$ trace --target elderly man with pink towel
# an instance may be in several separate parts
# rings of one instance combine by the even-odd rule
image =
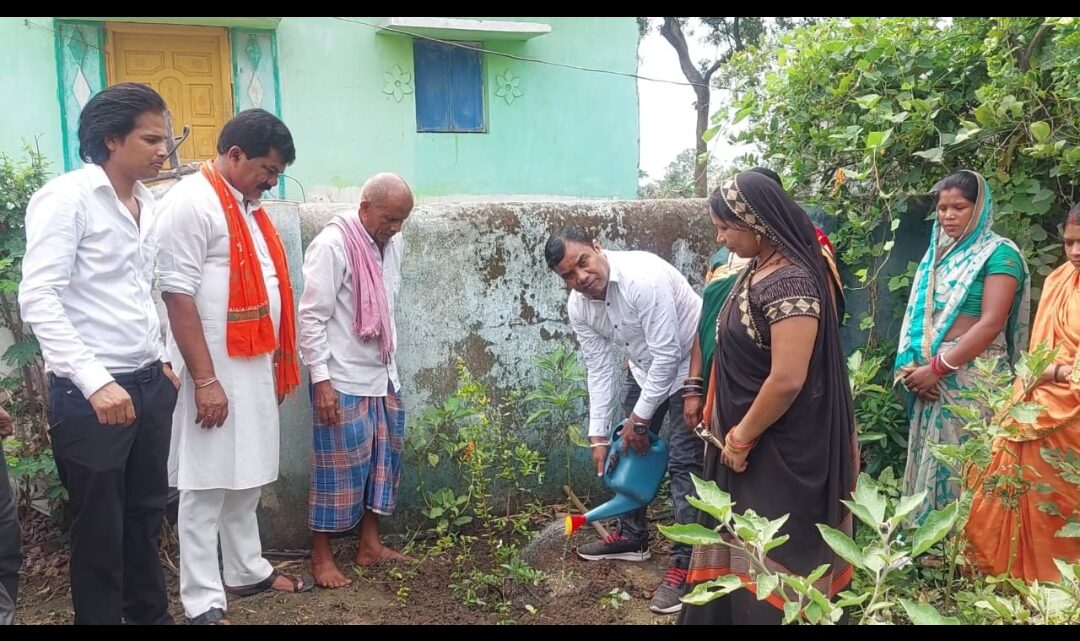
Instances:
[[[381,544],[378,518],[394,512],[404,441],[404,415],[395,358],[396,337],[395,312],[403,253],[402,225],[414,206],[412,191],[398,175],[381,173],[370,178],[362,188],[359,212],[335,216],[307,247],[304,265],[304,288],[299,307],[301,357],[310,370],[314,419],[309,525],[313,533],[312,572],[317,583],[324,588],[340,588],[352,583],[336,565],[329,543],[332,533],[348,532],[360,524],[355,562],[366,566],[387,560],[412,560],[404,554]]]

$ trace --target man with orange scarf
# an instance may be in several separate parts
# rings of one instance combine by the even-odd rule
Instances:
[[[989,575],[1005,574],[1031,582],[1056,581],[1061,577],[1055,559],[1074,565],[1080,558],[1080,550],[1076,538],[1056,536],[1080,510],[1080,489],[1046,460],[1044,454],[1063,458],[1080,449],[1080,276],[1080,204],[1074,205],[1066,217],[1063,236],[1066,262],[1046,277],[1031,334],[1031,349],[1043,345],[1056,351],[1056,356],[1023,400],[1038,404],[1043,410],[1032,422],[1024,423],[1011,416],[1006,420],[1007,435],[997,439],[989,468],[973,480],[975,491],[966,531],[973,559],[982,572]],[[1018,492],[1013,483],[995,483],[997,477],[1012,478],[1019,472],[1029,488]],[[1043,504],[1053,504],[1049,512]]]
[[[290,130],[274,115],[256,108],[239,114],[223,126],[217,145],[218,156],[172,188],[163,199],[157,227],[159,280],[170,323],[168,348],[177,373],[184,382],[174,415],[169,467],[170,480],[179,490],[180,594],[189,624],[218,624],[226,622],[226,592],[243,597],[267,590],[299,592],[312,588],[312,580],[277,573],[262,555],[256,512],[262,487],[277,479],[279,462],[279,403],[299,382],[293,294],[283,245],[258,197],[276,185],[279,176],[296,157]],[[225,581],[218,563],[219,537]]]

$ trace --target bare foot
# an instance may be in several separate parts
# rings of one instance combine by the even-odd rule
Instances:
[[[333,558],[323,560],[317,560],[313,559],[311,564],[312,572],[316,584],[323,588],[334,589],[349,586],[353,581],[345,576],[336,565]]]
[[[364,548],[359,549],[356,555],[355,560],[356,564],[362,566],[368,566],[377,564],[381,562],[392,562],[396,561],[407,562],[415,562],[414,558],[401,552],[385,546],[379,545],[380,546],[372,549]]]

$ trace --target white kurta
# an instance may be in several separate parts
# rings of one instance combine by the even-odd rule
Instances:
[[[251,358],[230,358],[226,346],[226,322],[230,281],[229,234],[224,211],[212,186],[200,173],[181,180],[162,198],[157,224],[159,285],[162,291],[194,296],[214,369],[228,399],[228,417],[223,427],[206,430],[195,423],[196,411],[192,381],[171,331],[166,344],[174,369],[183,382],[174,414],[169,463],[170,483],[181,490],[229,489],[238,490],[259,487],[277,479],[279,464],[279,418],[271,353]],[[265,241],[251,212],[258,208],[259,203],[248,203],[244,216],[250,229],[265,281],[276,335],[280,318],[280,300],[277,275]],[[234,196],[244,209],[242,195],[234,190]]]

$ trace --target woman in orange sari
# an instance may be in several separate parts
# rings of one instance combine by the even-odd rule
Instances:
[[[1032,349],[1044,343],[1057,351],[1056,357],[1024,400],[1036,403],[1045,409],[1033,423],[1022,423],[1007,418],[1010,435],[995,442],[993,458],[976,491],[966,529],[973,558],[980,570],[987,575],[1007,574],[1028,581],[1055,581],[1061,577],[1053,559],[1076,563],[1080,557],[1080,539],[1054,536],[1080,506],[1080,489],[1061,478],[1060,473],[1043,458],[1043,450],[1055,450],[1063,456],[1070,451],[1080,451],[1080,278],[1080,203],[1069,211],[1064,228],[1064,246],[1067,262],[1055,270],[1045,281],[1031,336]],[[994,488],[990,480],[995,476],[1013,476],[1018,468],[1023,475],[1027,492],[1009,492]],[[1039,506],[1047,501],[1055,504],[1060,515],[1044,512]]]

